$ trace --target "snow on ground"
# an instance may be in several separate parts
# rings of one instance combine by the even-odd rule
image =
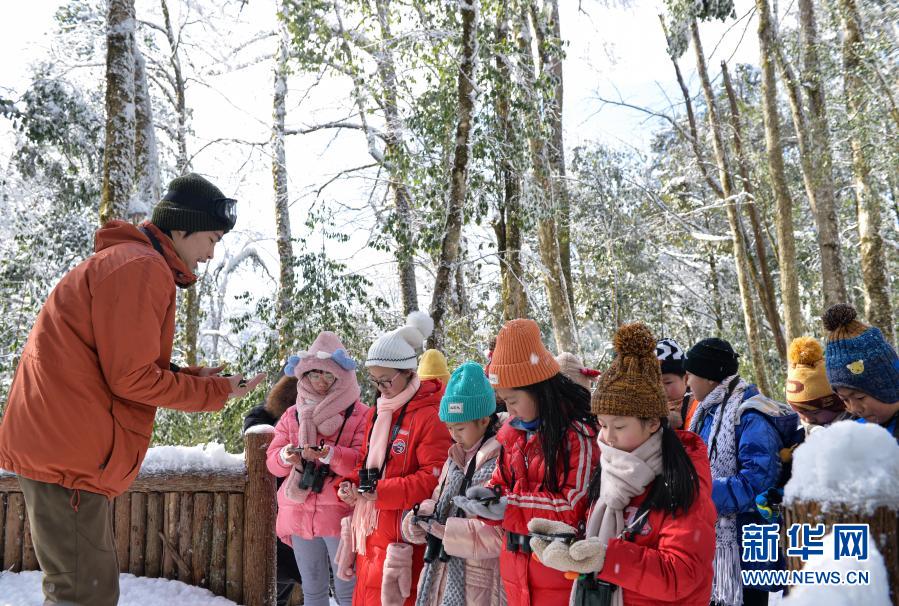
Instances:
[[[810,434],[805,443],[799,446],[794,453],[791,479],[785,487],[785,501],[816,501],[824,505],[845,504],[858,511],[872,512],[881,505],[896,508],[899,504],[899,443],[885,430],[876,424],[862,424],[851,421],[842,421]]]
[[[120,574],[120,595],[119,606],[237,606],[234,602],[219,596],[215,596],[208,590],[187,585],[178,581],[137,577],[129,574]],[[41,606],[43,599],[41,588],[41,571],[28,571],[23,573],[0,572],[0,606]],[[332,597],[330,602],[331,606],[338,606]]]
[[[832,532],[824,536],[824,555],[812,555],[803,567],[803,571],[839,572],[845,583],[849,571],[869,571],[869,585],[813,585],[797,587],[782,601],[782,606],[890,606],[888,573],[882,556],[879,552],[873,539],[868,536],[868,560],[858,561],[854,558],[842,558],[838,561],[834,559],[834,536]]]
[[[184,472],[188,471],[201,472],[208,472],[224,470],[244,470],[244,454],[231,454],[227,452],[222,444],[212,442],[195,446],[158,446],[149,449],[141,468],[141,473]]]
[[[234,602],[222,597],[215,596],[208,590],[187,585],[178,581],[159,579],[140,578],[129,574],[120,574],[120,594],[119,606],[168,606],[179,605],[202,606],[237,606]],[[40,606],[43,602],[43,595],[41,589],[41,580],[42,574],[39,570],[19,573],[0,572],[0,606]]]

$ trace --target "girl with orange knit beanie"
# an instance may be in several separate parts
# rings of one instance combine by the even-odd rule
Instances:
[[[510,418],[498,432],[497,438],[503,449],[493,477],[486,487],[473,487],[455,501],[464,511],[501,524],[505,532],[505,541],[500,557],[500,573],[509,606],[567,603],[572,584],[561,572],[548,568],[532,557],[527,523],[534,517],[546,518],[577,526],[584,520],[587,506],[590,474],[598,459],[596,418],[590,413],[590,392],[563,375],[557,361],[542,343],[538,325],[531,319],[517,319],[506,323],[499,333],[488,372],[488,379],[507,406]]]

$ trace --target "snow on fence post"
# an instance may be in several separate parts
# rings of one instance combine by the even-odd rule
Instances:
[[[885,568],[880,574],[889,575],[893,606],[899,606],[899,445],[889,433],[877,425],[844,421],[811,433],[804,444],[794,452],[792,476],[785,488],[784,530],[795,524],[823,524],[830,533],[834,524],[868,524],[870,537],[883,557]],[[803,564],[799,557],[789,557],[788,569],[801,571]]]
[[[245,435],[245,459],[247,471],[247,483],[245,495],[244,552],[244,580],[243,584],[244,602],[245,606],[274,606],[276,602],[275,590],[276,568],[276,545],[275,524],[276,516],[275,479],[268,471],[266,464],[266,456],[267,448],[274,435],[274,428],[267,425],[259,425],[248,430]]]

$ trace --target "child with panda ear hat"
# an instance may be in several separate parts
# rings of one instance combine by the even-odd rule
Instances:
[[[340,484],[338,495],[344,502],[354,506],[354,513],[342,520],[337,576],[344,578],[357,577],[353,603],[377,606],[412,606],[416,600],[415,581],[423,566],[424,546],[405,543],[401,531],[403,512],[432,495],[452,440],[439,416],[439,406],[446,387],[437,379],[420,379],[416,371],[425,341],[433,332],[433,320],[424,312],[412,312],[402,327],[381,336],[370,347],[365,364],[369,381],[380,394],[368,413],[360,466]]]

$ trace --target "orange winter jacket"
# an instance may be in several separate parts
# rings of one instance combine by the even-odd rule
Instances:
[[[176,283],[187,286],[196,279],[177,255],[169,238],[148,222],[141,226],[155,237],[161,255],[142,231],[128,222],[112,221],[96,232],[94,254],[65,275],[51,293],[38,316],[20,359],[0,426],[0,466],[26,478],[99,493],[112,497],[125,492],[136,476],[150,443],[157,406],[195,412],[221,410],[231,389],[227,378],[195,376],[195,369],[170,371],[175,322]]]

